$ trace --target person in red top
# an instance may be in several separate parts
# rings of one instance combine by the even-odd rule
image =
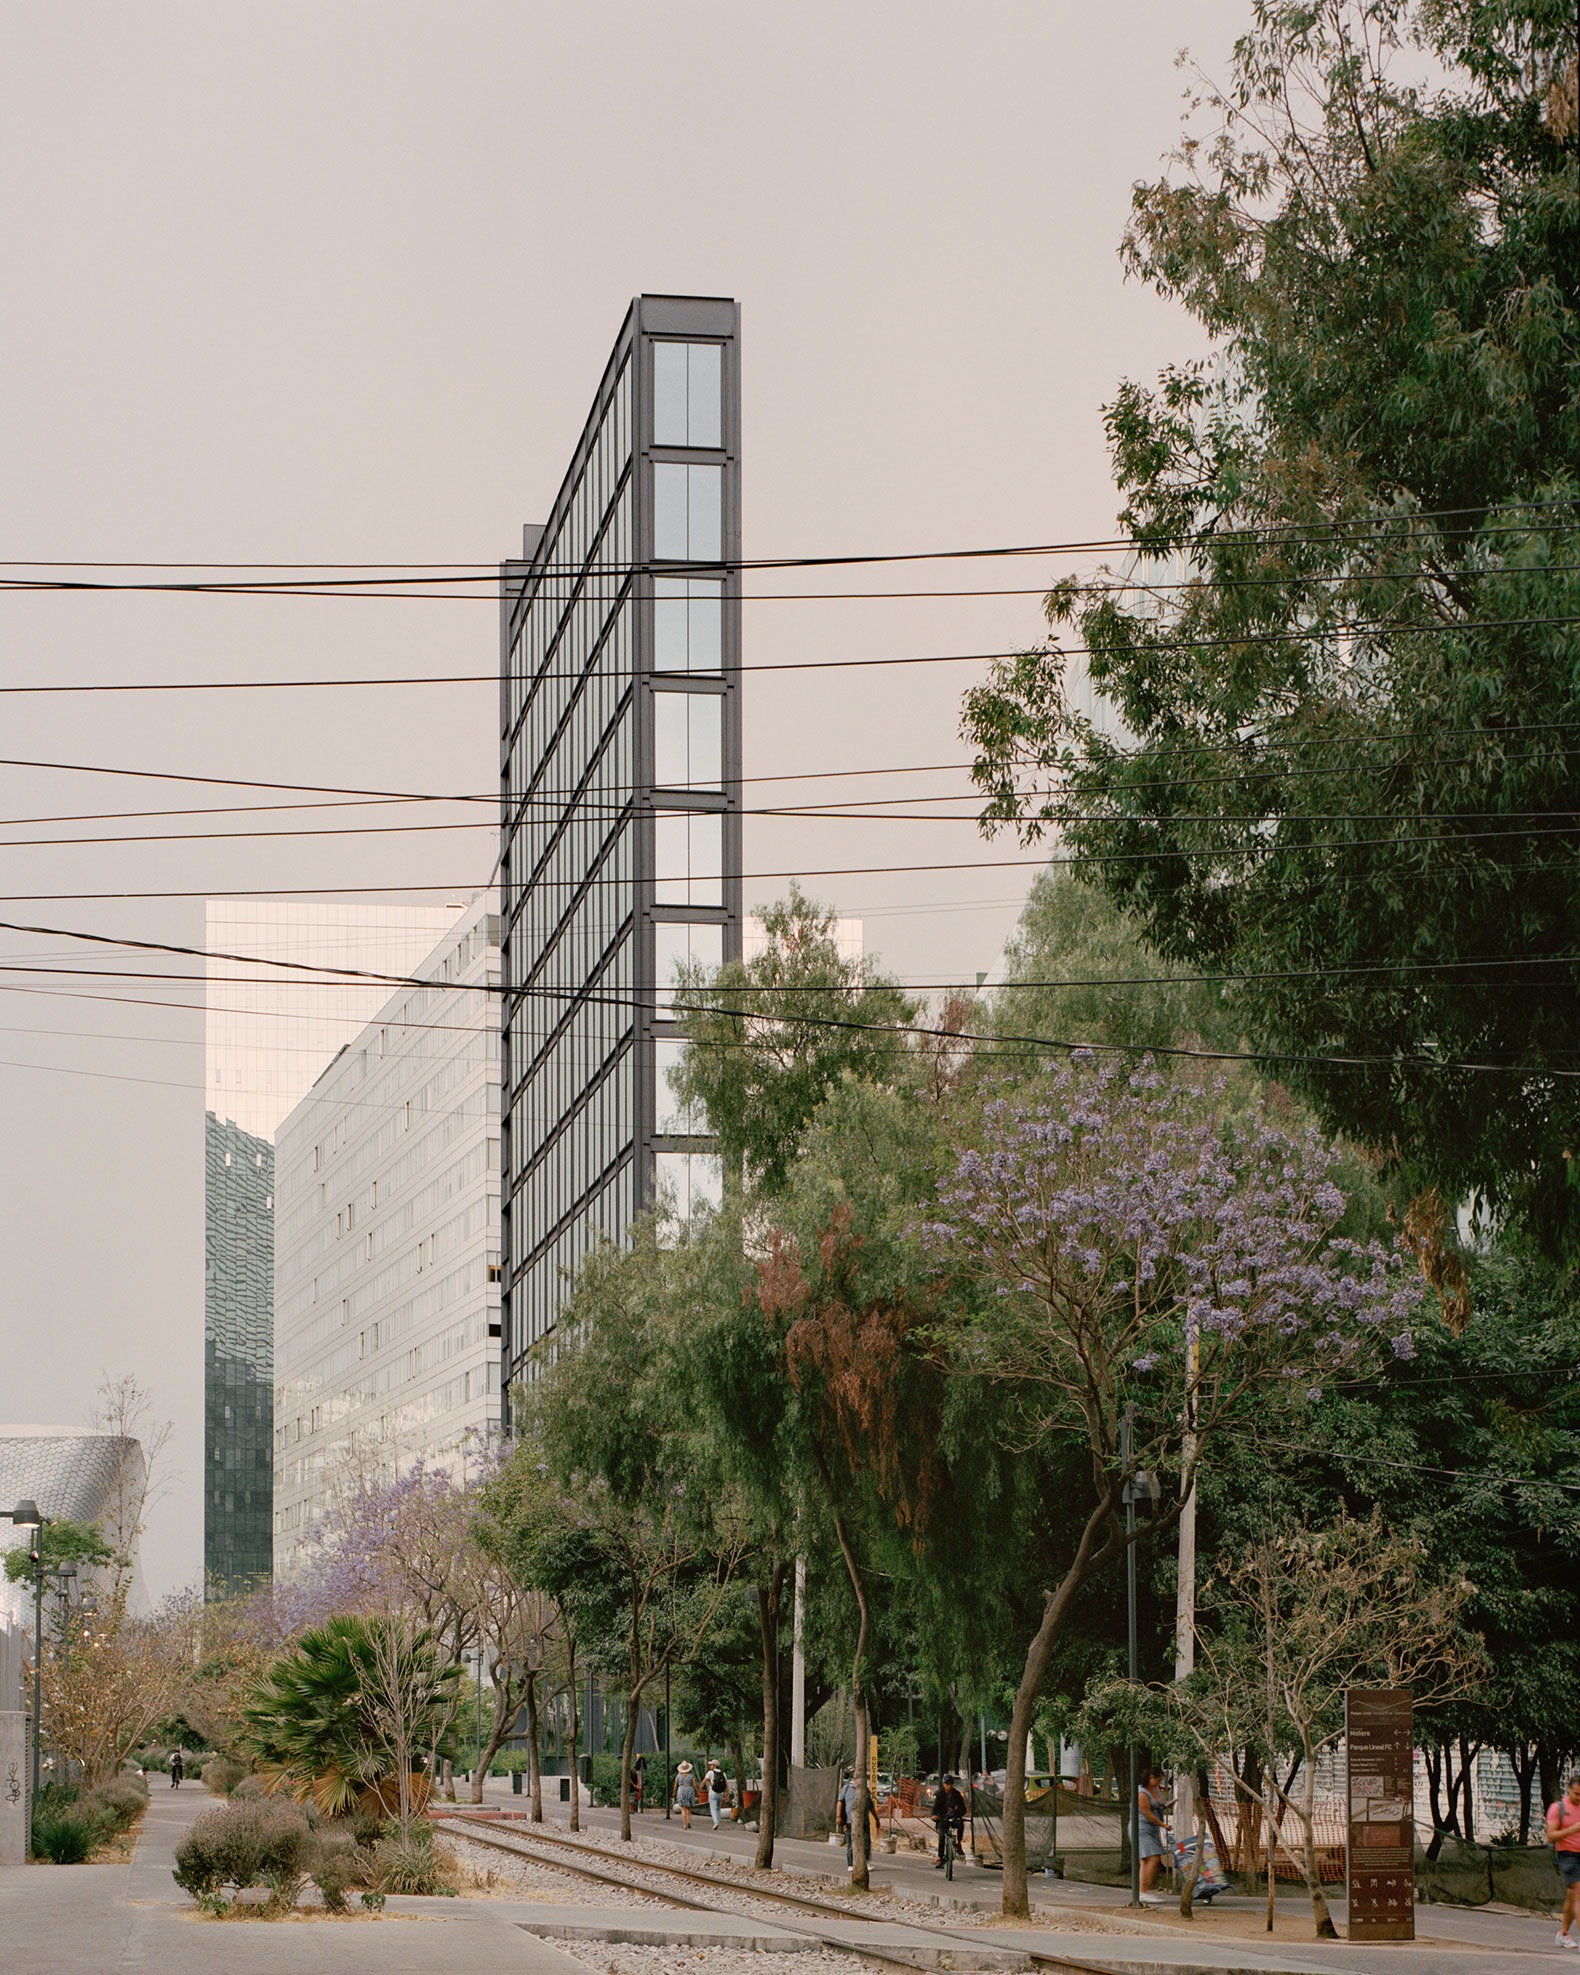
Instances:
[[[1564,1797],[1549,1807],[1545,1815],[1548,1835],[1554,1847],[1557,1866],[1565,1886],[1565,1900],[1561,1927],[1556,1939],[1560,1947],[1580,1951],[1580,1942],[1571,1931],[1576,1920],[1580,1920],[1580,1772],[1568,1777]]]

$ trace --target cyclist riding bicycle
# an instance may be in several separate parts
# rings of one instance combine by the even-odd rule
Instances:
[[[958,1853],[963,1847],[967,1808],[965,1798],[952,1775],[944,1778],[934,1798],[933,1815],[937,1836],[938,1853],[934,1869],[945,1869],[945,1833],[953,1833],[954,1848]]]

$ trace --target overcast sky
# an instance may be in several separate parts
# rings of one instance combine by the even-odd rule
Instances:
[[[494,562],[548,509],[629,298],[640,290],[734,295],[742,304],[746,555],[837,554],[1102,539],[1115,525],[1100,409],[1118,382],[1201,350],[1184,316],[1122,278],[1117,252],[1133,181],[1154,173],[1180,130],[1179,44],[1220,72],[1250,0],[958,1],[636,0],[578,5],[241,0],[9,3],[0,86],[5,341],[0,377],[0,557],[13,561]],[[182,1003],[181,983],[114,989],[40,973],[0,991],[0,1417],[81,1423],[101,1374],[136,1373],[177,1429],[144,1555],[156,1594],[197,1578],[202,1558],[202,1026],[192,1010],[65,997],[63,989]],[[807,872],[806,889],[866,921],[868,945],[906,980],[970,980],[994,963],[1031,873],[1013,842],[983,843],[968,822],[889,821],[901,796],[965,814],[958,700],[980,665],[764,672],[744,701],[748,778],[886,770],[860,781],[751,780],[747,805],[877,799],[878,820],[751,819],[747,872]],[[6,758],[449,794],[497,786],[497,689],[484,683],[442,688],[0,697]],[[0,595],[0,685],[493,672],[498,608],[490,603],[56,594]],[[205,890],[478,884],[494,858],[483,832],[0,850],[6,921],[200,945]],[[825,572],[761,590],[1018,589],[1025,595],[746,604],[747,663],[993,652],[1038,638],[1038,593],[1068,559]],[[58,833],[22,819],[271,800],[239,790],[0,765],[0,842]],[[125,964],[61,938],[3,931],[0,964]],[[69,833],[241,830],[254,816],[68,825]],[[72,900],[104,891],[192,892],[189,899]],[[389,819],[303,812],[271,827]],[[991,858],[1003,867],[901,872]]]

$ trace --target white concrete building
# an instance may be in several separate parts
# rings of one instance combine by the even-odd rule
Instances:
[[[275,1138],[274,1573],[288,1578],[338,1475],[394,1475],[419,1458],[460,1468],[474,1436],[497,1427],[500,1417],[500,1071],[498,915],[492,895],[475,901],[413,972],[428,985],[399,990],[336,1057],[281,1124]]]

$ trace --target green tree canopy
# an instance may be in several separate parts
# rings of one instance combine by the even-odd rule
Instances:
[[[1051,823],[1176,972],[1237,974],[1236,1005],[1249,1035],[1320,1108],[1327,1127],[1391,1152],[1414,1187],[1476,1193],[1561,1243],[1580,1222],[1571,1156],[1579,1140],[1580,1048],[1580,910],[1574,808],[1580,717],[1580,201],[1574,116],[1576,23],[1571,0],[1331,0],[1323,6],[1259,0],[1225,90],[1203,92],[1214,132],[1188,141],[1172,178],[1138,188],[1125,252],[1130,270],[1185,306],[1217,341],[1217,363],[1169,370],[1154,390],[1126,383],[1106,414],[1134,559],[1117,581],[1065,584],[1048,598],[1054,642],[1003,665],[965,704],[988,827],[1011,822],[1030,836]],[[1080,664],[1114,716],[1083,717],[1068,686]]]

